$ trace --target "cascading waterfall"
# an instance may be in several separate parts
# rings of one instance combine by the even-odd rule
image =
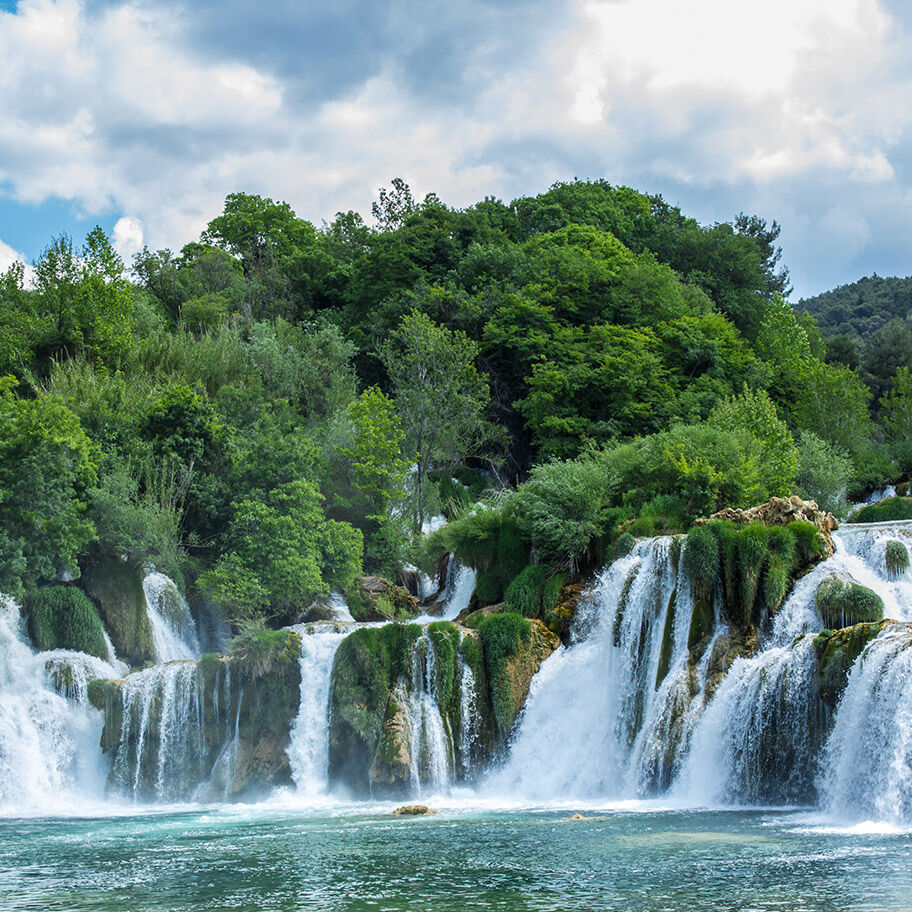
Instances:
[[[299,795],[316,796],[325,794],[328,788],[328,743],[330,687],[334,657],[341,643],[350,631],[331,624],[307,624],[291,628],[301,635],[300,671],[301,675],[299,711],[292,727],[288,753],[294,783]]]
[[[227,663],[215,663],[210,679],[195,661],[177,661],[152,667],[127,676],[120,684],[120,729],[112,770],[111,785],[134,800],[178,801],[220,792],[226,794],[230,780],[214,775],[220,757],[233,739],[230,671]],[[200,784],[209,782],[213,787],[200,789]]]
[[[460,678],[460,712],[459,721],[460,727],[459,754],[464,778],[470,777],[473,771],[473,748],[477,740],[480,724],[478,709],[478,693],[475,678],[470,667],[460,656],[458,662]]]
[[[142,580],[149,620],[151,625],[156,662],[161,663],[199,658],[201,654],[198,633],[188,605],[172,579],[153,569]]]
[[[886,629],[868,645],[851,670],[845,692],[838,708],[833,729],[826,746],[819,783],[823,806],[835,817],[845,820],[870,818],[908,824],[912,819],[912,629],[904,625]]]
[[[581,606],[575,633],[578,643],[556,652],[543,663],[533,682],[519,730],[515,735],[507,762],[489,778],[484,788],[491,793],[512,793],[520,797],[540,800],[542,796],[553,795],[564,798],[627,797],[634,781],[642,732],[651,728],[657,706],[655,684],[660,664],[666,620],[673,594],[680,590],[687,603],[689,588],[671,557],[672,538],[665,537],[638,542],[629,555],[616,561],[603,572],[587,606]],[[682,639],[686,650],[683,619],[675,632],[670,668],[680,668]]]
[[[90,677],[116,677],[120,670],[101,660],[78,653],[58,651],[36,653],[29,644],[17,603],[0,595],[0,809],[18,814],[42,810],[78,809],[88,801],[102,798],[107,770],[99,745],[102,723],[100,714],[87,705],[85,696]]]
[[[418,796],[426,786],[437,792],[443,790],[449,785],[452,762],[452,743],[444,723],[439,704],[436,657],[431,640],[426,631],[412,649],[412,686],[406,706],[410,734],[411,786]]]

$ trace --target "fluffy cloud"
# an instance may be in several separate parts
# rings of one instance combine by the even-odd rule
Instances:
[[[555,179],[596,176],[661,194],[706,221],[729,219],[742,208],[781,221],[786,258],[800,292],[810,292],[870,271],[904,271],[912,250],[912,232],[896,214],[897,202],[909,197],[909,23],[891,0],[772,0],[762,5],[716,0],[566,0],[373,3],[368,0],[254,3],[245,0],[213,2],[21,0],[15,15],[0,14],[0,191],[27,205],[54,197],[75,202],[85,213],[118,217],[113,240],[126,256],[142,244],[178,246],[195,236],[232,190],[254,191],[289,201],[301,215],[316,221],[346,207],[367,211],[378,186],[401,174],[419,194],[433,190],[453,204],[467,204],[490,192],[506,197],[543,190]]]

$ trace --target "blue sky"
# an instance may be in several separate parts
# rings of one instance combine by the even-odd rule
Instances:
[[[467,205],[489,194],[507,199],[543,191],[556,179],[600,178],[662,195],[704,222],[731,220],[741,210],[781,222],[783,253],[799,298],[870,273],[912,274],[912,158],[909,139],[912,126],[912,15],[899,0],[688,0],[308,0],[195,0],[21,0],[0,2],[0,268],[16,256],[33,259],[62,230],[78,238],[100,223],[127,257],[144,244],[177,248],[197,236],[230,192],[241,190],[287,200],[301,216],[318,223],[349,207],[367,214],[379,188],[401,175],[419,196],[432,190],[451,205]]]

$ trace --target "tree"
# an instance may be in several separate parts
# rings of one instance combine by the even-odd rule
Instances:
[[[392,189],[381,188],[379,192],[379,199],[372,204],[371,208],[372,214],[381,230],[386,231],[393,230],[402,226],[406,220],[417,208],[410,188],[403,179],[397,177],[392,180]]]
[[[131,288],[123,274],[123,264],[101,228],[97,227],[89,233],[81,250],[77,251],[68,235],[61,235],[46,248],[35,267],[35,312],[45,320],[44,332],[35,350],[39,360],[65,355],[70,357],[84,352],[90,358],[109,363],[115,362],[132,347],[133,299]]]
[[[900,367],[894,376],[892,387],[880,400],[881,416],[896,457],[903,469],[907,471],[912,467],[912,373],[908,367]]]
[[[94,538],[94,526],[86,516],[86,494],[96,483],[100,457],[99,448],[89,440],[75,415],[56,399],[40,394],[35,399],[20,399],[14,395],[15,381],[12,377],[0,378],[0,591],[17,596],[40,580],[54,579],[60,566],[77,572],[76,560],[80,550]]]
[[[411,311],[380,350],[380,356],[387,370],[405,435],[406,449],[415,466],[412,516],[415,532],[420,528],[428,508],[426,483],[428,472],[433,468],[445,470],[457,465],[469,455],[477,454],[490,436],[490,428],[483,416],[490,397],[488,383],[474,366],[479,347],[463,333],[439,326],[423,313]]]
[[[784,496],[789,493],[798,468],[799,454],[787,425],[779,417],[776,407],[764,390],[751,390],[745,385],[741,395],[728,398],[717,406],[709,416],[708,423],[722,430],[733,431],[742,430],[751,434],[756,442],[760,480],[769,495]]]

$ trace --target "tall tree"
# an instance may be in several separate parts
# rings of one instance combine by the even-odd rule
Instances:
[[[438,325],[422,312],[411,311],[381,349],[380,356],[387,370],[405,435],[406,449],[415,466],[412,516],[415,532],[420,528],[428,509],[427,476],[432,468],[444,469],[453,467],[468,456],[477,453],[489,436],[490,428],[483,416],[490,397],[488,383],[474,365],[479,346],[460,331],[451,331]]]

